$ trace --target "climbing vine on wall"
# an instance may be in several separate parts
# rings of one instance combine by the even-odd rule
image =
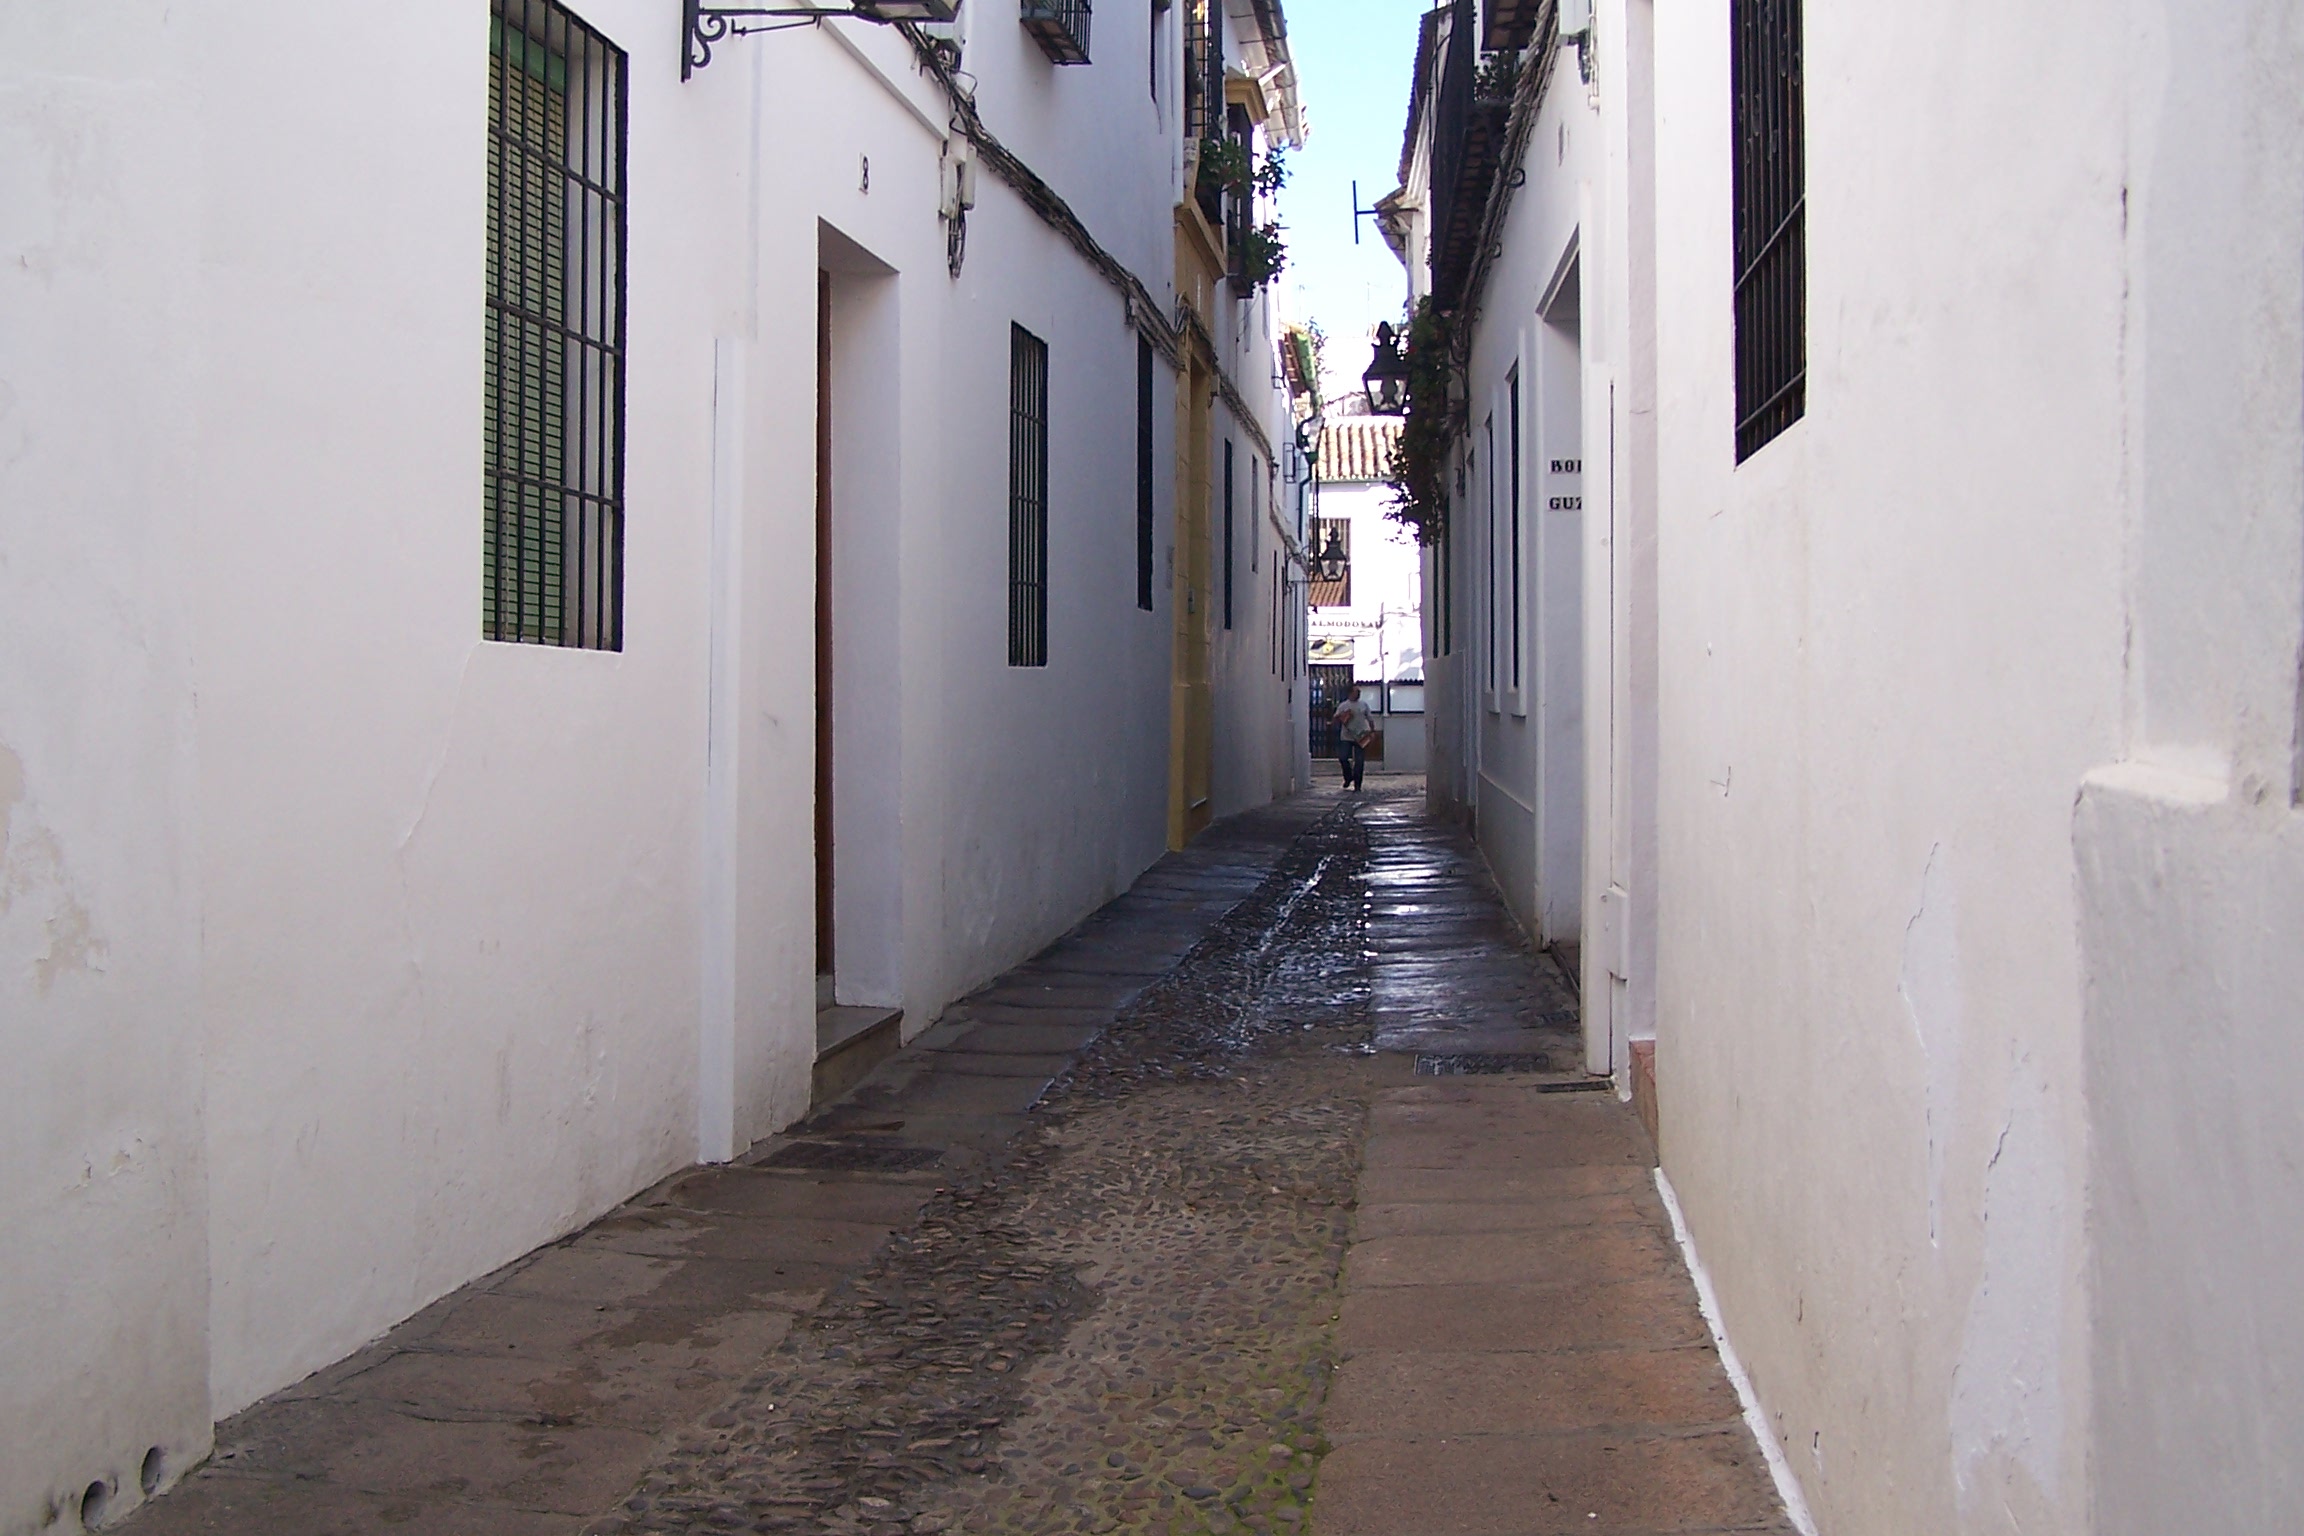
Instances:
[[[1451,338],[1448,318],[1434,310],[1429,297],[1419,301],[1408,325],[1405,355],[1408,371],[1403,426],[1390,463],[1391,502],[1386,515],[1413,531],[1421,543],[1435,543],[1442,536],[1447,508],[1447,458],[1453,433]]]

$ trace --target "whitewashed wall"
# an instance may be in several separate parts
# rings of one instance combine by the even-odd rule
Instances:
[[[1212,595],[1210,670],[1215,689],[1210,791],[1213,813],[1220,818],[1298,791],[1311,783],[1306,684],[1300,656],[1304,603],[1300,557],[1293,571],[1296,585],[1273,580],[1291,574],[1295,493],[1274,470],[1275,458],[1283,465],[1295,431],[1279,361],[1280,318],[1272,285],[1239,299],[1227,285],[1216,305],[1216,337],[1223,365],[1246,404],[1256,430],[1221,399],[1214,408],[1211,469]],[[1233,549],[1233,623],[1225,629],[1221,613],[1225,527],[1223,473],[1225,442],[1232,445],[1234,470]],[[1259,126],[1255,146],[1259,156],[1272,152],[1279,123]],[[1165,605],[1171,555],[1165,533],[1157,583]],[[1255,215],[1261,221],[1276,214],[1268,200]],[[1237,21],[1227,38],[1237,45]]]
[[[1457,688],[1466,693],[1462,762],[1478,840],[1517,919],[1539,943],[1579,941],[1583,923],[1584,537],[1584,476],[1549,472],[1552,460],[1583,459],[1579,236],[1599,141],[1570,59],[1562,59],[1531,130],[1527,183],[1513,194],[1497,258],[1488,267],[1470,337],[1465,384],[1470,434],[1463,448],[1464,487],[1452,503],[1459,557]],[[1519,628],[1513,635],[1511,375],[1519,377],[1520,457]]]
[[[2072,812],[2080,927],[2089,1246],[2090,1500],[2101,1536],[2193,1529],[2266,1536],[2292,1528],[2304,1496],[2304,1314],[2295,1303],[2304,1234],[2287,1214],[2304,1206],[2304,945],[2304,819],[2298,815],[2298,638],[2304,626],[2304,162],[2304,19],[2288,4],[2133,4],[2126,66],[2123,530],[2125,670],[2119,756],[2087,774]]]
[[[171,1479],[207,1449],[210,1422],[350,1350],[427,1302],[698,1156],[724,1156],[804,1109],[813,1039],[811,659],[815,271],[836,267],[836,644],[859,691],[841,722],[843,849],[841,988],[906,1007],[912,1028],[1124,887],[1162,848],[1167,749],[1162,710],[1114,709],[1114,699],[1166,697],[1169,621],[1134,609],[1135,342],[1116,292],[987,174],[956,283],[936,210],[944,105],[892,34],[856,26],[731,42],[685,87],[663,5],[597,0],[579,12],[630,54],[630,325],[625,650],[613,654],[490,645],[477,640],[486,5],[457,0],[328,15],[264,4],[0,15],[0,857],[0,1080],[24,1106],[0,1140],[0,1531],[71,1521],[90,1482],[131,1504],[148,1447]],[[1019,28],[986,18],[968,48],[987,121],[1164,297],[1177,160],[1172,107],[1150,103],[1141,34],[1111,27],[1090,69],[1055,71]],[[1050,667],[1005,666],[1008,325],[1047,339],[1053,368]]]
[[[190,355],[162,354],[141,374],[90,366],[31,377],[31,359],[129,357],[196,324],[199,300],[189,251],[164,264],[141,260],[149,226],[193,228],[199,201],[199,78],[147,3],[106,15],[10,8],[0,21],[0,995],[0,1246],[0,1529],[32,1529],[117,1468],[134,1477],[149,1446],[188,1459],[207,1447],[207,1174],[202,1031],[187,1026],[200,986],[200,865],[189,811],[198,787],[191,642],[199,617],[182,580],[196,543],[180,504],[193,478],[200,367]],[[29,77],[22,60],[105,57],[128,84],[88,67]]]
[[[2304,1355],[2286,1295],[2300,1253],[2275,1219],[2298,1195],[2292,942],[2299,917],[2291,797],[2300,558],[2298,25],[2290,7],[2134,4],[2098,27],[1974,4],[1890,17],[1807,8],[1808,418],[1737,469],[1731,442],[1726,6],[1681,8],[1658,22],[1662,916],[1657,1068],[1664,1156],[1767,1414],[1826,1532],[2279,1530],[2292,1522],[2300,1418],[2289,1384]]]

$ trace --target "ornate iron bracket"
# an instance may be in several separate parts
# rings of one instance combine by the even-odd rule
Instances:
[[[702,0],[683,0],[682,80],[686,80],[711,62],[713,45],[728,38],[816,25],[830,19],[853,18],[885,25],[905,21],[949,22],[955,14],[955,0],[850,0],[846,6],[767,7],[706,5]]]

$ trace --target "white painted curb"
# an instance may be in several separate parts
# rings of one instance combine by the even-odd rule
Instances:
[[[1656,1184],[1671,1221],[1676,1241],[1696,1288],[1701,1312],[1742,1406],[1744,1421],[1759,1444],[1788,1516],[1800,1536],[1819,1536],[1798,1482],[1760,1406],[1750,1380],[1724,1330],[1717,1299],[1709,1275],[1695,1249],[1680,1203],[1661,1166],[1655,1169]]]

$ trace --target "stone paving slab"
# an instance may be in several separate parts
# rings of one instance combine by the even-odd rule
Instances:
[[[974,998],[954,1009],[954,1016],[986,1025],[1025,1028],[1075,1029],[1086,1032],[1086,1039],[1108,1026],[1123,1003],[1119,1001],[1095,1006],[1007,1001],[1016,994],[1001,994],[994,997]]]
[[[1679,1347],[1705,1343],[1710,1336],[1698,1316],[1692,1321],[1674,1311],[1684,1282],[1681,1277],[1659,1275],[1597,1287],[1580,1283],[1548,1285],[1436,1285],[1371,1289],[1346,1295],[1339,1320],[1339,1346],[1346,1356],[1382,1350],[1527,1352],[1610,1347]]]
[[[280,1482],[221,1474],[210,1467],[133,1517],[130,1528],[140,1536],[249,1536],[253,1533],[278,1533],[282,1536],[375,1536],[381,1532],[409,1533],[413,1536],[567,1536],[572,1522],[564,1515],[488,1503],[460,1489],[426,1495],[376,1495],[311,1481]]]
[[[236,1475],[324,1483],[352,1492],[409,1496],[451,1493],[505,1506],[581,1517],[613,1500],[654,1455],[658,1438],[649,1433],[600,1424],[539,1426],[486,1417],[421,1413],[371,1402],[328,1399],[280,1404],[258,1410],[240,1420],[216,1457]]]
[[[1668,1236],[1643,1223],[1580,1227],[1565,1235],[1557,1226],[1509,1232],[1445,1233],[1363,1238],[1353,1248],[1347,1271],[1348,1283],[1357,1287],[1509,1284],[1604,1283],[1635,1278],[1671,1266],[1678,1256]]]
[[[940,1070],[955,1074],[1000,1077],[1037,1078],[1044,1082],[1051,1080],[1071,1065],[1073,1057],[1067,1054],[1007,1052],[955,1046],[942,1051],[938,1065]]]
[[[1481,1199],[1417,1202],[1362,1202],[1356,1216],[1356,1233],[1364,1241],[1439,1233],[1484,1235],[1538,1232],[1555,1235],[1581,1227],[1622,1223],[1649,1225],[1660,1215],[1660,1203],[1642,1199],[1636,1191],[1622,1194],[1545,1196],[1521,1200]]]
[[[1676,1349],[1624,1350],[1598,1370],[1586,1353],[1570,1351],[1546,1354],[1433,1351],[1368,1352],[1354,1357],[1338,1374],[1323,1427],[1339,1443],[1368,1438],[1420,1440],[1471,1435],[1526,1435],[1598,1430],[1637,1432],[1642,1425],[1732,1426],[1740,1419],[1740,1405],[1709,1343]]]
[[[1740,1422],[1733,1427],[1686,1435],[1585,1434],[1556,1436],[1480,1435],[1408,1440],[1366,1440],[1339,1445],[1324,1462],[1316,1528],[1321,1536],[1554,1536],[1559,1533],[1790,1531],[1750,1436]]]
[[[1360,1204],[1371,1205],[1525,1202],[1553,1198],[1620,1193],[1637,1199],[1643,1190],[1653,1197],[1653,1177],[1651,1168],[1614,1164],[1596,1167],[1569,1167],[1530,1172],[1506,1172],[1449,1167],[1402,1167],[1364,1170],[1359,1184]],[[1662,1217],[1660,1201],[1655,1212]]]

